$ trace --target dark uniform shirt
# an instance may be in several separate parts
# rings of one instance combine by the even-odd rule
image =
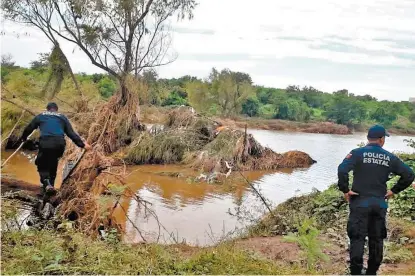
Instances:
[[[66,116],[62,114],[56,112],[52,112],[46,111],[36,116],[25,129],[22,135],[22,140],[26,140],[29,135],[36,129],[39,127],[40,131],[40,138],[52,138],[50,137],[64,138],[65,133],[77,146],[84,148],[84,143],[80,137],[75,132]]]
[[[349,172],[353,169],[353,180],[352,191],[359,194],[358,198],[376,198],[383,199],[387,191],[387,186],[386,182],[390,179],[390,173],[401,176],[399,180],[391,189],[394,194],[398,193],[409,187],[415,178],[415,174],[409,166],[402,162],[398,157],[382,148],[379,144],[369,144],[364,147],[352,150],[338,167],[338,185],[340,190],[344,193],[349,192]]]

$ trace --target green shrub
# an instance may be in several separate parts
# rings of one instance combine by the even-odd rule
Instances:
[[[313,219],[307,219],[298,224],[298,233],[291,233],[283,238],[284,240],[290,242],[297,243],[301,249],[306,258],[307,264],[307,268],[310,270],[314,270],[318,261],[328,261],[328,256],[322,252],[322,243],[318,240],[319,232],[313,225]]]

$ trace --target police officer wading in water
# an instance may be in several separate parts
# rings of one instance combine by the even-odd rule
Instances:
[[[367,136],[369,143],[364,147],[352,150],[338,167],[338,187],[344,194],[346,199],[349,203],[350,213],[347,228],[347,232],[350,239],[350,271],[352,275],[359,275],[362,273],[364,248],[366,236],[369,238],[369,256],[366,273],[368,275],[376,275],[383,258],[383,241],[387,235],[385,220],[387,209],[387,199],[409,187],[414,180],[415,175],[411,168],[402,162],[398,157],[382,148],[385,142],[385,136],[390,136],[382,126],[377,125],[370,128]],[[387,192],[387,182],[391,173],[401,176],[399,181]],[[351,191],[349,188],[349,173],[352,169],[354,177]]]
[[[90,145],[82,140],[74,131],[67,117],[62,114],[58,113],[58,107],[56,103],[49,103],[47,106],[47,111],[36,116],[25,129],[20,140],[24,142],[33,131],[38,128],[40,129],[39,150],[35,163],[37,167],[42,185],[42,193],[54,194],[54,186],[59,159],[61,158],[65,150],[65,145],[66,145],[64,136],[65,134],[79,147],[87,150],[92,149]]]

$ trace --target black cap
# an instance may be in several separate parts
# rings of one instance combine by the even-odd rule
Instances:
[[[369,129],[367,137],[369,138],[376,139],[381,138],[387,136],[387,137],[391,136],[389,134],[383,126],[378,125],[374,125]]]
[[[52,109],[56,110],[57,112],[58,108],[58,106],[55,102],[51,102],[47,104],[46,108],[48,111]]]

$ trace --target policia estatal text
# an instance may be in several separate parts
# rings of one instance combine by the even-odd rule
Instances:
[[[345,198],[349,201],[350,213],[347,228],[347,232],[350,239],[350,271],[352,275],[358,275],[362,273],[363,267],[363,259],[365,240],[368,235],[369,241],[369,256],[366,273],[368,275],[376,275],[383,258],[383,241],[387,235],[385,220],[387,209],[387,199],[409,187],[414,180],[415,176],[411,168],[402,162],[398,157],[382,148],[385,142],[385,136],[390,136],[382,126],[374,126],[369,129],[368,136],[369,143],[364,147],[352,150],[346,157],[338,168],[338,185],[340,190],[345,194]],[[401,177],[396,184],[388,192],[386,183],[389,179],[391,173]],[[351,190],[349,188],[349,172],[353,169],[353,182]]]
[[[58,107],[56,103],[49,103],[47,106],[47,111],[36,116],[25,129],[20,140],[24,142],[33,131],[38,128],[40,129],[39,150],[35,163],[37,167],[42,185],[42,193],[47,192],[54,192],[54,187],[59,159],[61,158],[65,150],[65,134],[79,147],[87,149],[91,149],[90,145],[83,141],[75,132],[66,116],[62,114],[58,113]]]

